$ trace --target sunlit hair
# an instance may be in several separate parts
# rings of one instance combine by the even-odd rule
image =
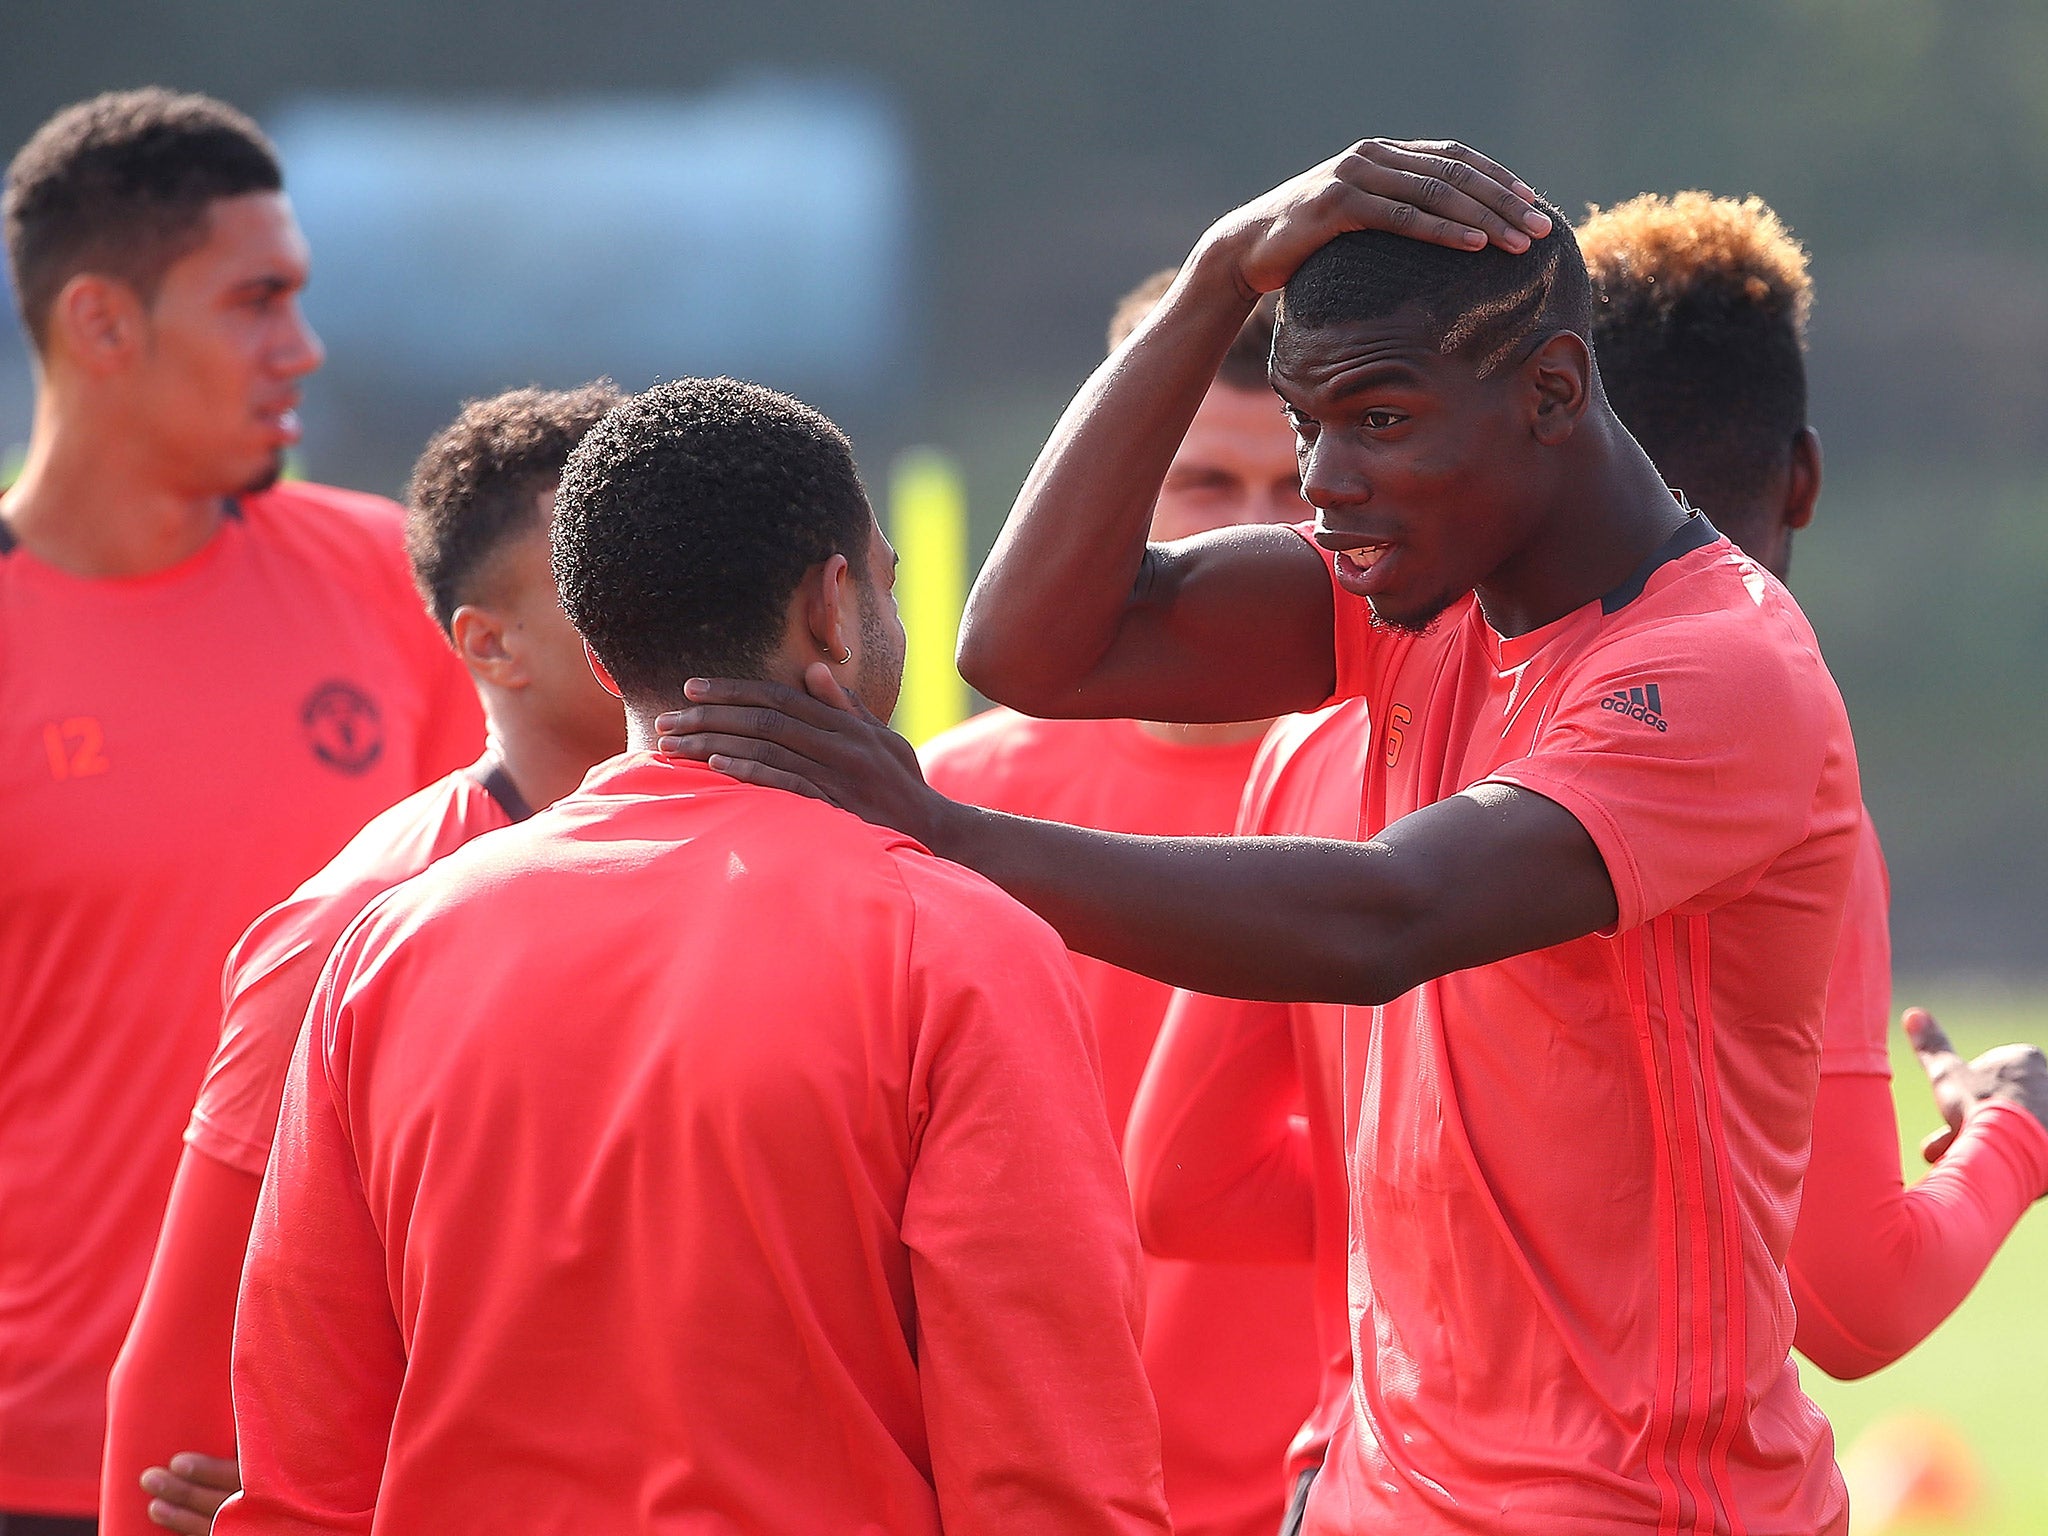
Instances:
[[[782,640],[788,601],[809,569],[837,553],[864,579],[873,520],[848,440],[832,422],[806,404],[761,386],[723,379],[680,379],[651,388],[607,413],[570,455],[561,479],[552,534],[553,566],[567,616],[633,702],[678,703],[691,676],[757,677]]]
[[[540,496],[558,479],[571,451],[602,415],[626,397],[606,379],[569,390],[518,389],[466,403],[456,419],[429,442],[413,470],[407,493],[406,546],[415,582],[433,616],[446,632],[458,607],[477,598],[477,588],[496,555],[508,542],[538,529]]]
[[[39,351],[46,345],[50,308],[66,282],[85,271],[117,278],[150,304],[167,268],[205,242],[209,205],[217,199],[281,190],[282,178],[274,149],[251,119],[213,98],[152,88],[99,95],[58,112],[30,138],[9,165],[0,215],[12,280],[23,325]]]
[[[1606,210],[1592,209],[1578,233],[1595,288],[1594,338],[1603,382],[1612,406],[1669,481],[1711,516],[1735,520],[1788,461],[1793,438],[1806,423],[1805,333],[1813,296],[1806,252],[1776,214],[1756,196],[1740,200],[1689,190],[1670,197],[1646,193]]]
[[[1236,389],[1266,393],[1269,389],[1267,374],[1279,295],[1266,294],[1251,312],[1220,364],[1217,377]],[[1107,335],[1108,350],[1114,352],[1160,302],[1180,272],[1176,266],[1154,273],[1122,297],[1113,312]]]
[[[1337,236],[1309,257],[1285,286],[1279,312],[1279,327],[1314,328],[1383,319],[1412,308],[1420,313],[1427,339],[1443,354],[1463,354],[1481,379],[1525,355],[1546,336],[1569,330],[1591,340],[1591,293],[1584,261],[1562,213],[1538,200],[1552,220],[1552,231],[1519,254],[1492,245],[1478,251],[1442,247],[1386,232],[1364,231]]]

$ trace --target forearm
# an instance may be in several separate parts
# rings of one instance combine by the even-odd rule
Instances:
[[[1148,529],[1160,485],[1228,347],[1252,308],[1254,296],[1239,291],[1224,262],[1198,250],[1167,295],[1120,349],[1099,367],[1066,410],[1043,448],[970,595],[961,627],[959,662],[962,675],[992,698],[1040,715],[1079,713],[1072,704],[1134,608],[1145,600]]]
[[[183,1155],[144,1292],[110,1380],[107,1446],[103,1460],[100,1521],[106,1536],[147,1536],[159,1529],[146,1516],[150,1498],[138,1484],[144,1470],[165,1466],[181,1451],[230,1460],[236,1452],[230,1392],[230,1353],[238,1279],[260,1180],[188,1148]]]
[[[1386,850],[1371,845],[1289,838],[1153,838],[1110,833],[955,805],[930,843],[935,852],[980,872],[1049,922],[1072,949],[1177,986],[1221,996],[1277,1001],[1385,1002],[1414,983],[1400,961],[1407,895],[1386,866]]]
[[[1148,1251],[1162,1257],[1243,1262],[1309,1262],[1315,1257],[1316,1217],[1312,1158],[1305,1125],[1293,1111],[1302,1097],[1287,1005],[1245,1002],[1184,992],[1175,998],[1152,1054],[1126,1129],[1124,1154],[1139,1231]]]
[[[1798,1309],[1796,1345],[1827,1373],[1846,1379],[1868,1374],[1903,1356],[1950,1314],[1974,1286],[2009,1232],[2048,1183],[2048,1136],[2026,1111],[2010,1105],[1973,1116],[1943,1160],[1921,1181],[1908,1189],[1899,1168],[1896,1123],[1887,1081],[1873,1075],[1824,1076],[1816,1111],[1814,1148],[1788,1268]]]

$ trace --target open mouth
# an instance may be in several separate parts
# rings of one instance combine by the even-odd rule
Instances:
[[[1393,540],[1372,538],[1352,531],[1318,527],[1315,533],[1315,541],[1333,554],[1338,581],[1348,590],[1360,595],[1370,595],[1383,587],[1390,572],[1398,563],[1399,545]]]
[[[299,415],[295,407],[260,411],[257,417],[270,432],[285,446],[295,445],[300,440],[301,430]]]

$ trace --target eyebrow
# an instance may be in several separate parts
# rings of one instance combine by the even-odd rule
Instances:
[[[1374,389],[1390,386],[1421,386],[1427,381],[1420,369],[1408,362],[1390,359],[1366,365],[1354,371],[1347,371],[1341,383],[1331,389],[1332,398],[1342,399]],[[1284,405],[1297,410],[1302,409],[1289,396],[1278,379],[1272,379],[1272,386],[1280,396]]]
[[[269,273],[245,279],[235,284],[231,291],[237,294],[248,294],[261,293],[267,295],[296,291],[303,283],[295,277],[276,273]]]

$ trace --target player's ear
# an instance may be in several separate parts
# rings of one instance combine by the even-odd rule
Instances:
[[[450,638],[458,656],[475,678],[501,688],[520,688],[531,682],[530,673],[519,647],[509,636],[507,620],[487,607],[468,604],[457,608],[450,619]]]
[[[803,624],[808,636],[810,650],[835,664],[848,657],[857,630],[859,593],[852,568],[844,555],[836,552],[809,572],[802,587]]]
[[[1805,425],[1794,435],[1791,446],[1790,465],[1782,519],[1785,526],[1794,530],[1806,528],[1813,520],[1822,483],[1822,450],[1817,430]]]
[[[586,639],[582,642],[585,657],[593,675],[601,686],[615,698],[623,699],[622,691],[608,670],[599,658]]]
[[[1521,365],[1521,372],[1529,387],[1532,408],[1531,431],[1543,446],[1558,446],[1570,438],[1590,403],[1593,385],[1592,356],[1583,338],[1571,331],[1560,331],[1547,338]]]
[[[99,274],[80,273],[67,280],[52,303],[49,332],[53,346],[74,363],[96,374],[111,374],[127,366],[142,343],[147,318],[139,295],[125,282]]]

